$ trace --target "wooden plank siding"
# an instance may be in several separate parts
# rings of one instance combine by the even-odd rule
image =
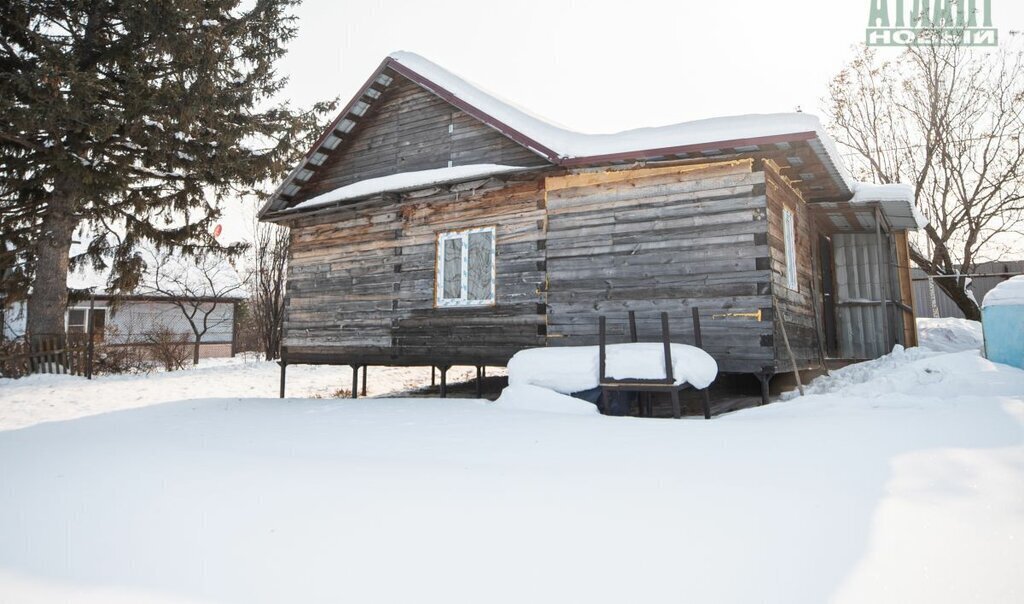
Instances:
[[[541,166],[549,163],[536,154],[461,111],[431,92],[396,74],[396,79],[361,119],[347,139],[314,174],[293,202],[297,203],[330,190],[359,181],[398,173],[473,164],[490,163],[518,166]]]
[[[916,318],[913,313],[916,303],[911,275],[912,262],[910,257],[908,235],[906,229],[892,232],[895,254],[894,270],[898,287],[898,299],[911,310],[896,311],[903,314],[903,341],[907,347],[919,345],[916,324]]]
[[[601,182],[589,174],[549,178],[547,201],[548,345],[584,345],[597,343],[598,315],[608,316],[610,336],[624,338],[629,310],[635,311],[641,340],[660,337],[660,312],[669,312],[674,341],[692,342],[691,308],[701,308],[704,346],[717,360],[722,371],[755,372],[774,365],[771,323],[734,315],[771,309],[764,174],[752,170],[753,161],[745,160],[698,166],[630,170],[626,179],[617,176]]]
[[[813,220],[802,196],[789,179],[782,175],[777,165],[770,160],[764,160],[763,167],[767,188],[767,215],[768,236],[771,264],[771,289],[777,305],[786,321],[785,326],[792,350],[800,369],[819,367],[811,292],[811,280],[815,279],[815,290],[821,292],[820,277],[814,273],[814,258],[817,233]],[[785,245],[783,231],[783,208],[791,210],[794,218],[797,270],[797,290],[790,289],[787,282]],[[777,326],[774,335],[775,357],[778,361],[777,372],[787,372],[792,370],[792,365],[785,349],[781,332]]]
[[[299,169],[284,198],[291,205],[346,185],[382,176],[489,162],[526,168],[500,177],[393,192],[293,214],[281,208],[269,218],[292,227],[283,354],[288,362],[410,365],[505,364],[515,352],[528,347],[597,344],[598,316],[607,316],[610,337],[625,339],[629,312],[635,311],[641,340],[660,339],[660,312],[668,312],[675,342],[692,342],[692,308],[701,308],[703,343],[724,372],[768,374],[791,371],[775,308],[785,316],[785,329],[801,370],[819,366],[812,289],[823,291],[818,263],[819,233],[833,233],[839,224],[815,216],[806,199],[828,204],[850,195],[821,161],[822,148],[816,139],[765,141],[719,149],[673,147],[643,161],[632,155],[545,159],[525,146],[530,140],[486,126],[487,117],[425,80],[421,86],[384,63],[373,81],[380,96],[367,105],[354,103],[326,140],[341,141],[332,151],[314,155],[323,165]],[[495,302],[492,306],[435,306],[436,242],[440,233],[487,226],[496,227]],[[783,217],[786,207],[794,214],[797,288],[788,287]],[[909,297],[905,233],[896,233],[898,291]],[[869,226],[847,211],[848,231],[862,231]],[[912,321],[902,336],[907,343],[915,341]],[[826,316],[832,334],[836,313]]]
[[[543,178],[525,182],[494,183],[485,190],[469,193],[446,192],[416,199],[382,198],[332,213],[298,220],[292,227],[284,342],[289,358],[345,364],[503,364],[519,349],[544,345],[544,201]],[[436,237],[439,232],[488,225],[496,225],[496,305],[467,308],[434,308]]]
[[[815,351],[809,301],[811,229],[807,212],[797,192],[769,161],[761,172],[750,159],[688,165],[565,173],[551,170],[483,182],[477,190],[440,187],[425,194],[387,195],[293,220],[284,341],[289,361],[347,364],[502,364],[524,347],[595,344],[599,314],[608,317],[611,338],[625,338],[628,311],[635,311],[641,339],[658,339],[661,311],[669,312],[674,341],[692,342],[691,308],[700,307],[704,346],[717,360],[721,371],[758,373],[789,371],[772,318],[773,292],[787,316],[790,339],[803,366],[812,362]],[[496,225],[496,304],[488,307],[436,308],[434,302],[437,235],[441,232]],[[785,287],[781,207],[794,209],[799,250],[799,292]]]

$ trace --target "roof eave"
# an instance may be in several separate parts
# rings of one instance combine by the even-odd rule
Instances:
[[[357,92],[311,146],[296,165],[261,207],[257,215],[261,220],[271,211],[279,200],[284,190],[293,183],[298,173],[308,165],[313,155],[319,151],[327,139],[337,130],[340,123],[352,110],[372,85],[389,66],[395,62],[388,56],[379,65]]]
[[[724,149],[809,140],[817,136],[816,132],[810,131],[767,136],[706,142],[685,145],[648,149],[644,149],[600,155],[575,157],[563,159],[559,164],[568,167],[633,160],[637,161],[679,154],[696,153],[712,149]]]

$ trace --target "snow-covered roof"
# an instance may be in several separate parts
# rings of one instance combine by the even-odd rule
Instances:
[[[850,200],[850,204],[879,204],[886,218],[892,227],[896,229],[912,229],[923,228],[928,222],[916,207],[914,189],[912,185],[899,183],[889,184],[878,184],[859,182],[854,182],[853,189],[854,195]]]
[[[492,164],[474,164],[435,169],[407,172],[363,180],[334,189],[299,203],[289,210],[301,210],[327,205],[331,203],[367,197],[384,192],[397,192],[424,188],[435,185],[476,179],[530,169],[521,167]]]
[[[768,146],[784,152],[790,143],[805,142],[831,182],[828,196],[841,197],[851,194],[854,183],[834,143],[817,117],[804,113],[753,114],[697,120],[660,127],[642,128],[607,134],[579,133],[554,124],[491,93],[415,53],[400,51],[389,55],[275,192],[261,211],[261,215],[271,209],[280,210],[299,194],[302,187],[353,129],[368,107],[394,79],[395,73],[411,80],[556,165],[567,167],[701,154],[714,155],[716,151],[757,152]],[[826,188],[812,185],[811,190]]]
[[[610,134],[591,134],[575,132],[556,125],[492,94],[415,53],[400,51],[388,55],[391,59],[440,87],[446,92],[485,113],[532,140],[552,159],[570,159],[589,158],[713,142],[723,142],[809,132],[816,134],[825,146],[826,151],[848,183],[852,184],[831,139],[816,116],[805,113],[756,114],[711,118],[658,127],[639,128]]]
[[[1000,283],[988,292],[985,296],[982,303],[982,308],[998,306],[1004,306],[1017,305],[1024,306],[1024,275],[1018,275]]]
[[[305,210],[386,192],[397,192],[495,175],[525,169],[486,163],[401,173],[354,182],[287,207],[294,199],[301,200],[300,189],[356,126],[371,102],[399,76],[411,80],[554,164],[569,167],[719,154],[723,152],[782,154],[783,163],[793,169],[808,201],[821,202],[825,211],[837,210],[833,221],[839,229],[861,230],[874,224],[874,206],[878,206],[893,229],[917,229],[928,223],[915,206],[913,187],[900,184],[879,185],[856,182],[850,175],[834,143],[817,117],[804,113],[754,114],[714,118],[605,134],[579,133],[555,124],[493,94],[415,53],[400,51],[389,55],[300,163],[261,210]],[[793,143],[807,144],[799,154],[790,149]],[[810,169],[805,161],[817,166]]]

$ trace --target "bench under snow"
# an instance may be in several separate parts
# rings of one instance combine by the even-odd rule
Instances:
[[[552,390],[566,395],[595,388],[599,385],[599,346],[580,346],[576,347],[552,347],[525,349],[515,354],[507,365],[509,386],[532,385]],[[663,343],[640,342],[634,343],[611,344],[606,347],[606,376],[613,379],[664,379],[666,375]],[[698,389],[707,388],[717,376],[718,368],[714,359],[702,349],[684,344],[671,344],[671,356],[676,384],[687,383]]]

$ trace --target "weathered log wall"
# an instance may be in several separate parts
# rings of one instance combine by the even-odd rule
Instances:
[[[770,162],[759,172],[750,159],[710,164],[524,177],[508,182],[492,180],[475,191],[446,191],[418,197],[387,196],[294,221],[284,345],[292,359],[355,364],[503,364],[522,347],[596,344],[598,315],[608,316],[611,338],[625,338],[628,312],[635,311],[642,340],[660,337],[660,312],[669,311],[675,341],[692,341],[691,308],[700,307],[705,348],[718,360],[721,371],[758,373],[790,370],[774,320],[772,294],[786,315],[789,338],[802,367],[814,364],[816,351],[810,302],[812,229],[803,202]],[[434,300],[436,237],[442,232],[496,224],[496,304],[485,308],[435,308]],[[794,210],[800,286],[796,292],[786,287],[781,210],[785,205]]]
[[[376,199],[319,216],[300,219],[292,227],[292,249],[290,258],[284,344],[290,357],[352,364],[503,364],[519,349],[544,345],[544,202],[543,179],[505,184],[493,181],[478,192],[446,192],[416,199]],[[435,243],[438,232],[496,224],[496,305],[471,308],[434,308]]]
[[[811,293],[811,280],[820,278],[814,271],[813,255],[817,239],[817,234],[805,202],[798,191],[779,171],[778,167],[769,160],[765,160],[763,167],[767,188],[768,212],[768,239],[771,263],[771,287],[777,306],[785,320],[785,326],[791,347],[798,366],[802,369],[819,366],[816,336]],[[787,284],[785,247],[783,229],[783,208],[787,208],[793,213],[794,219],[797,271],[797,290],[790,289]],[[782,335],[776,321],[775,342],[775,355],[779,362],[778,372],[792,371],[792,365],[784,346]],[[821,292],[820,283],[815,282],[815,291]]]
[[[549,179],[547,251],[549,345],[596,344],[598,314],[608,316],[610,333],[624,338],[629,310],[636,311],[640,339],[657,339],[660,334],[659,313],[668,311],[675,341],[692,341],[691,308],[700,307],[705,348],[716,358],[722,371],[758,372],[774,366],[775,353],[772,338],[769,250],[767,236],[765,174],[751,170],[753,161],[745,160],[708,165],[632,170],[624,173],[628,180],[602,179],[587,174]],[[759,310],[765,320],[755,318]]]

